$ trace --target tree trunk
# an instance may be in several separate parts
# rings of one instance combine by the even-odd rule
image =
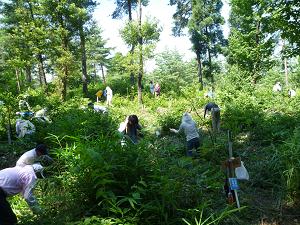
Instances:
[[[141,0],[138,0],[139,6],[139,22],[138,20],[139,26],[138,30],[139,34],[139,65],[138,82],[138,100],[139,104],[143,104],[142,97],[142,86],[143,68],[143,56],[142,49],[143,41],[142,36],[141,27],[142,11]]]
[[[67,90],[67,77],[66,79],[67,68],[68,67],[64,66],[64,71],[65,75],[62,77],[61,78],[61,85],[62,83],[61,92],[61,98],[64,102],[66,100]]]
[[[211,53],[210,44],[211,40],[209,40],[208,49],[207,48],[208,57],[209,71],[209,75],[211,78],[212,88],[214,91],[214,79],[212,71],[212,66]],[[209,31],[207,26],[205,27],[206,35],[208,38],[209,36]]]
[[[259,20],[256,25],[256,37],[255,35],[256,40],[256,44],[259,45],[260,43],[260,36],[259,38],[260,31],[261,23]]]
[[[104,71],[103,65],[101,64],[100,64],[102,75],[103,83],[106,84],[105,76]]]
[[[67,96],[67,89],[68,73],[69,73],[68,69],[68,65],[65,63],[63,66],[63,72],[62,70],[63,74],[61,80],[62,84],[61,95],[62,100],[65,101]],[[64,37],[63,44],[62,42],[64,51],[68,51],[68,41],[66,37]]]
[[[26,81],[29,83],[33,82],[32,81],[31,71],[31,67],[30,66],[26,66],[25,70],[26,76]]]
[[[129,20],[131,23],[132,19],[132,12],[131,8],[132,8],[131,0],[129,0],[127,1],[128,5],[128,12]],[[132,87],[134,86],[135,82],[134,74],[133,71],[130,71],[130,82]],[[132,45],[130,51],[131,55],[133,55],[135,47],[136,46]],[[132,59],[131,58],[130,65],[133,65],[134,63]]]
[[[208,48],[208,49],[208,54],[209,68],[209,74],[211,78],[212,86],[213,88],[214,86],[214,78],[212,68],[211,52],[210,48]]]
[[[39,64],[38,65],[39,74],[40,84],[41,86],[46,85],[47,87],[46,75],[44,69],[43,58],[41,54],[37,54],[39,55],[37,56]]]
[[[15,71],[17,84],[18,92],[19,93],[21,93],[21,89],[20,78],[19,71],[16,67]]]
[[[202,67],[202,63],[200,54],[197,50],[196,54],[197,58],[198,70],[197,74],[198,73],[199,80],[200,86],[201,84],[200,90],[203,90],[203,80]]]
[[[94,72],[94,77],[96,83],[98,81],[97,76],[96,62],[95,64],[94,62],[93,66]]]
[[[284,58],[284,64],[285,78],[285,83],[287,87],[289,83],[288,80],[288,68],[287,59],[285,55]],[[285,42],[283,39],[283,49],[285,49],[286,45],[285,47]]]
[[[61,86],[62,86],[60,91],[61,91],[61,98],[64,102],[66,100],[67,94],[67,89],[68,75],[69,71],[68,64],[70,62],[65,62],[61,65],[62,69],[61,82],[62,82]],[[68,38],[64,31],[65,29],[64,19],[62,15],[59,15],[59,22],[62,29],[63,30],[61,34],[62,41],[61,45],[64,52],[61,55],[62,58],[66,51],[67,53],[68,51],[68,42],[69,44]]]
[[[131,0],[127,0],[128,6],[128,11],[129,21],[132,21],[132,12],[131,7],[132,9]]]
[[[81,53],[82,71],[82,75],[83,93],[86,98],[88,95],[88,79],[87,70],[86,55],[85,40],[85,36],[83,28],[83,26],[81,23],[79,32],[80,34],[80,41]]]
[[[40,86],[46,85],[47,86],[46,76],[44,71],[43,60],[42,54],[39,53],[37,56],[38,62],[39,62],[38,65],[39,76]],[[27,1],[27,2],[29,6],[30,13],[32,21],[35,21],[35,19],[32,5],[30,1]],[[39,41],[38,39],[34,41],[38,47],[39,45]],[[31,80],[31,75],[30,78],[30,83],[32,79]]]

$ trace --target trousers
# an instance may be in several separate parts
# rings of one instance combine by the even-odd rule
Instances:
[[[10,205],[6,198],[7,198],[6,194],[5,193],[0,186],[0,225],[13,225],[17,224],[17,218],[13,211],[12,210]]]

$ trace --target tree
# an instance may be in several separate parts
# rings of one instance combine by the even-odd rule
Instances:
[[[3,17],[1,21],[6,32],[10,37],[10,39],[7,48],[11,54],[7,55],[7,59],[10,59],[15,62],[17,56],[23,63],[17,65],[16,70],[16,74],[20,79],[22,71],[25,71],[27,84],[29,84],[34,80],[32,75],[36,67],[38,71],[37,75],[40,86],[47,85],[45,73],[44,62],[47,50],[49,47],[47,40],[49,33],[49,24],[44,15],[43,7],[40,1],[36,0],[31,1],[26,0],[22,1],[13,1],[4,3],[1,9]]]
[[[49,40],[52,46],[51,59],[54,66],[54,70],[58,76],[59,81],[58,82],[60,94],[62,100],[66,100],[67,94],[67,89],[70,72],[72,72],[74,59],[73,55],[70,49],[70,43],[71,39],[74,35],[74,30],[71,18],[72,14],[72,9],[70,3],[66,0],[58,1],[54,0],[44,1],[44,6],[45,14],[50,22],[51,26],[51,35],[49,36]]]
[[[122,19],[124,15],[128,15],[128,20],[131,21],[132,21],[132,11],[136,9],[138,6],[139,1],[137,0],[115,0],[116,9],[114,11],[112,15],[112,18],[115,19]],[[143,6],[147,6],[149,2],[149,0],[142,0],[141,3]]]
[[[190,35],[190,39],[193,45],[193,49],[197,57],[199,81],[203,87],[203,73],[211,79],[212,85],[214,82],[214,78],[213,74],[215,70],[215,67],[213,63],[212,58],[217,56],[222,53],[222,47],[226,45],[226,42],[223,36],[221,25],[225,22],[220,12],[223,4],[221,0],[180,0],[178,1],[170,0],[170,5],[177,5],[177,11],[173,16],[175,23],[173,30],[174,35],[178,36],[182,35],[184,28],[187,28]]]
[[[272,31],[275,32],[280,30],[281,35],[282,39],[287,40],[291,45],[288,52],[287,50],[288,55],[293,56],[299,55],[300,49],[300,41],[299,37],[300,33],[300,13],[299,15],[300,1],[282,0],[273,0],[269,2],[270,6],[267,10],[266,19],[272,19]]]
[[[229,46],[228,63],[232,65],[234,64],[244,71],[248,73],[251,78],[253,83],[255,83],[261,78],[262,74],[261,72],[269,69],[273,64],[273,63],[270,57],[274,49],[275,43],[275,36],[270,31],[270,24],[267,14],[268,4],[268,0],[251,0],[247,1],[241,0],[232,0],[231,5],[231,11],[230,18],[231,30],[229,38]]]
[[[163,86],[165,91],[175,91],[178,95],[178,89],[181,86],[187,86],[191,84],[197,75],[197,65],[195,59],[189,62],[185,62],[180,54],[175,50],[165,50],[155,56],[155,61],[157,68],[153,71],[152,75],[156,80],[160,80],[161,85]]]
[[[21,74],[22,70],[26,71],[27,79],[28,83],[31,83],[32,79],[31,74],[31,69],[30,69],[33,65],[33,50],[31,42],[28,38],[28,34],[31,29],[30,28],[31,24],[30,23],[31,19],[28,11],[25,6],[25,2],[23,1],[15,2],[17,1],[11,1],[3,4],[1,8],[1,13],[3,16],[1,19],[2,27],[3,25],[4,34],[7,38],[2,41],[6,41],[5,46],[5,56],[4,60],[13,68],[14,68],[18,90],[19,92],[21,91],[23,80],[22,82]]]
[[[89,31],[87,38],[87,49],[88,67],[93,71],[95,79],[97,76],[97,67],[100,66],[102,74],[102,79],[105,84],[104,68],[102,67],[109,67],[109,63],[110,57],[109,59],[110,52],[113,48],[105,47],[107,41],[102,38],[101,33],[102,35],[102,30],[94,23]]]
[[[115,19],[119,19],[123,18],[123,16],[128,14],[128,19],[130,23],[132,20],[132,11],[136,9],[139,5],[139,9],[141,9],[141,6],[147,6],[149,1],[150,0],[115,0],[116,8],[112,15],[112,18]],[[134,74],[132,71],[130,74],[131,85],[133,86],[134,84]],[[135,45],[131,45],[130,48],[130,53],[133,54],[135,47]],[[133,61],[131,61],[131,64],[133,64]],[[140,13],[139,15],[141,15],[141,10]]]
[[[80,40],[81,63],[82,79],[83,93],[86,98],[88,94],[88,80],[89,80],[87,72],[87,68],[86,47],[86,41],[87,27],[85,27],[88,22],[92,19],[92,13],[96,5],[95,1],[89,0],[77,0],[72,2],[70,6],[71,14],[71,22],[77,30]]]
[[[142,102],[142,89],[143,67],[143,62],[145,58],[151,56],[151,53],[154,49],[154,45],[159,39],[161,29],[158,25],[158,21],[147,18],[143,24],[141,21],[141,7],[140,9],[140,14],[139,21],[128,22],[124,28],[121,32],[121,35],[126,44],[130,46],[134,45],[139,47],[135,51],[133,56],[138,62],[138,98],[140,105]]]

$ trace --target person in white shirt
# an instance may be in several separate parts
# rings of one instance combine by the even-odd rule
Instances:
[[[32,212],[38,214],[41,210],[33,193],[33,190],[36,183],[37,179],[36,173],[42,172],[43,168],[40,164],[32,164],[34,165],[29,165],[22,167],[17,166],[11,168],[7,168],[0,171],[0,225],[13,225],[17,224],[17,220],[16,216],[12,210],[10,205],[6,198],[20,193],[24,198],[30,208]]]
[[[289,89],[288,94],[289,97],[292,98],[296,96],[296,91],[292,89]]]
[[[43,159],[44,158],[45,160],[52,161],[52,160],[48,155],[48,149],[46,145],[44,144],[39,144],[36,146],[37,147],[26,152],[20,157],[16,163],[16,167],[17,166],[23,167],[27,165],[31,165],[38,161]]]
[[[90,102],[89,104],[88,102],[88,107],[92,109],[96,112],[103,113],[107,113],[108,111],[106,107],[105,106],[95,105],[94,103]]]
[[[18,138],[22,138],[26,135],[31,135],[35,133],[36,129],[34,125],[28,120],[22,119],[17,119],[16,122],[16,133]]]
[[[113,94],[112,90],[108,85],[105,90],[106,90],[106,96],[107,104],[108,106],[112,106],[112,102]]]
[[[280,82],[276,82],[276,83],[273,87],[273,92],[281,92],[282,90],[282,86]]]
[[[186,113],[183,114],[182,121],[178,130],[174,129],[171,128],[170,131],[176,133],[178,133],[183,130],[186,136],[187,146],[187,156],[193,157],[193,149],[199,150],[200,144],[199,134],[198,131],[197,126],[195,122],[192,118],[190,114],[186,112]]]
[[[34,117],[32,117],[43,123],[45,122],[50,123],[51,123],[51,121],[47,114],[48,114],[48,112],[47,108],[43,108],[34,113]]]

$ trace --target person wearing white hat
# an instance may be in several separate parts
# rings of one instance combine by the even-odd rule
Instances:
[[[38,214],[41,210],[33,193],[33,190],[35,186],[37,179],[36,173],[43,171],[43,167],[40,163],[36,163],[32,165],[27,165],[23,167],[16,166],[14,167],[4,169],[0,171],[0,225],[13,225],[17,224],[17,220],[16,216],[12,210],[11,207],[6,198],[17,194],[21,194],[24,198],[33,213]]]

